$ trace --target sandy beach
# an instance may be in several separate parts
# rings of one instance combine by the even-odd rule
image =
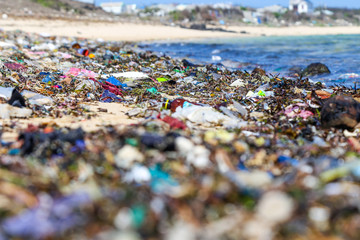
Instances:
[[[56,20],[20,19],[1,19],[0,26],[3,30],[22,30],[27,32],[40,33],[45,33],[57,36],[71,36],[95,39],[99,38],[110,41],[140,41],[163,40],[188,39],[199,38],[213,38],[236,37],[274,36],[288,36],[311,35],[326,35],[349,34],[360,34],[360,27],[352,26],[330,27],[311,27],[307,26],[285,27],[247,26],[227,26],[226,30],[235,32],[207,31],[194,30],[168,26],[160,25],[125,23],[95,22]]]

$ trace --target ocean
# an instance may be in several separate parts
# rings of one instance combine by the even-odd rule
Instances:
[[[293,76],[292,73],[297,69],[302,69],[311,63],[320,62],[326,65],[330,70],[332,74],[318,76],[314,77],[310,77],[311,80],[324,82],[328,86],[337,85],[344,85],[351,87],[356,83],[359,87],[360,79],[360,35],[325,35],[323,36],[297,36],[249,37],[218,39],[185,40],[177,41],[164,41],[148,43],[144,43],[143,47],[152,51],[165,54],[175,58],[185,58],[196,63],[209,64],[222,64],[228,68],[251,71],[256,67],[261,67],[274,76],[286,77]]]

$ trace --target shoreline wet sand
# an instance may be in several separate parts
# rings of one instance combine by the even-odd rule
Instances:
[[[1,119],[0,193],[1,225],[0,238],[52,239],[179,239],[356,239],[360,236],[358,203],[360,172],[360,149],[359,132],[356,128],[359,105],[357,90],[343,87],[329,87],[310,82],[307,77],[288,79],[269,75],[260,68],[250,73],[239,70],[231,71],[221,66],[194,64],[136,48],[135,44],[116,43],[47,35],[31,34],[24,32],[1,32],[1,62],[0,95]],[[96,123],[86,129],[86,121]],[[84,129],[78,128],[84,122]]]
[[[187,39],[206,38],[253,37],[260,36],[298,36],[321,35],[356,34],[360,34],[360,27],[356,26],[310,27],[312,26],[277,27],[255,26],[232,26],[222,27],[226,30],[236,32],[207,31],[195,30],[161,25],[126,23],[98,22],[74,21],[63,20],[13,19],[1,19],[0,24],[1,28],[5,30],[22,30],[27,32],[40,33],[45,33],[56,36],[80,37],[83,38],[98,39],[98,38],[109,41],[139,41]]]

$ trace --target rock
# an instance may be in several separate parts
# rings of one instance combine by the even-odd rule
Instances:
[[[300,75],[302,71],[302,68],[298,66],[294,66],[289,69],[289,73],[292,75],[296,75],[294,74]]]
[[[207,29],[206,24],[192,24],[190,27],[190,29],[201,30],[206,30]]]
[[[333,127],[337,128],[350,129],[354,128],[360,120],[360,105],[357,101],[350,97],[342,96],[336,96],[326,101],[321,111],[321,123],[324,128],[328,128]]]
[[[331,73],[328,67],[325,65],[321,63],[312,63],[306,67],[301,73],[301,75],[305,77],[310,76],[314,76],[324,74],[329,74]]]
[[[254,69],[251,74],[253,76],[266,76],[266,74],[265,70],[262,69],[257,67],[257,68]]]

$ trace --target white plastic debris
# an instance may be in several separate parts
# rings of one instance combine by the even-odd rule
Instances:
[[[229,86],[234,87],[244,87],[246,84],[244,80],[240,79],[237,80],[230,84],[232,85]]]
[[[271,178],[268,173],[261,171],[256,171],[258,170],[250,172],[242,171],[240,171],[236,172],[236,180],[240,182],[242,184],[249,187],[256,188],[263,188],[270,185],[271,183]]]
[[[151,180],[151,175],[149,170],[147,167],[139,165],[136,165],[125,175],[124,180],[126,182],[134,182],[138,183],[147,182]]]
[[[238,120],[238,119],[233,113],[233,112],[225,107],[221,106],[220,109],[224,114],[233,119]]]
[[[248,112],[247,111],[244,106],[243,106],[239,103],[237,101],[233,100],[233,104],[234,106],[240,114],[240,115],[244,117],[245,116],[246,116]]]
[[[193,224],[190,224],[183,221],[179,221],[175,223],[175,225],[168,229],[166,235],[164,239],[167,240],[193,240],[197,239],[197,234],[196,229]]]
[[[128,230],[132,228],[133,226],[133,217],[130,210],[131,209],[123,208],[117,214],[114,219],[114,224],[117,229],[122,230]]]
[[[31,50],[34,51],[44,50],[53,51],[58,48],[57,46],[51,43],[43,43],[39,45],[37,45],[32,47]]]
[[[4,98],[4,99],[8,100],[10,99],[12,94],[13,88],[10,88],[0,87],[0,98]]]
[[[210,158],[209,160],[210,155],[210,151],[203,146],[195,146],[193,150],[190,152],[188,154],[186,159],[189,164],[193,164],[196,167],[202,169],[207,168],[210,164]]]
[[[257,207],[257,215],[258,219],[262,219],[272,225],[275,225],[284,222],[290,218],[294,210],[295,205],[293,199],[292,199],[284,193],[280,191],[271,191],[264,194],[261,198]]]
[[[330,217],[330,213],[329,209],[322,207],[311,207],[309,211],[309,219],[310,219],[314,222],[324,222],[328,221]]]
[[[54,102],[52,98],[36,93],[31,91],[25,90],[21,93],[24,97],[28,98],[30,104],[39,105],[50,105]]]
[[[130,110],[125,114],[128,115],[130,117],[134,117],[138,115],[143,112],[143,109],[139,108],[135,108]]]
[[[132,167],[135,162],[143,162],[144,160],[144,156],[138,149],[134,147],[129,145],[126,145],[118,151],[115,157],[115,161],[118,167],[129,169]]]
[[[32,113],[32,109],[14,107],[8,104],[0,104],[0,118],[4,119],[17,118],[23,118],[30,117]]]
[[[116,78],[124,78],[128,79],[137,80],[146,79],[150,77],[146,74],[142,72],[123,72],[121,73],[117,73],[107,74],[100,76],[103,78],[107,78],[111,76],[115,77]]]
[[[80,81],[77,85],[76,90],[87,89],[92,90],[96,90],[97,86],[99,86],[99,84],[94,82],[95,81],[89,80],[84,80]]]
[[[178,107],[173,115],[174,118],[185,119],[186,119],[194,123],[201,124],[209,123],[216,124],[221,124],[227,121],[233,120],[229,117],[221,113],[216,111],[214,108],[210,107],[205,107],[193,105],[193,106],[188,107],[184,108]]]
[[[14,44],[6,42],[0,41],[0,47],[3,48],[12,48],[16,47]]]
[[[175,141],[176,150],[183,156],[187,156],[189,153],[193,151],[194,147],[194,145],[192,141],[184,137],[177,137]]]

